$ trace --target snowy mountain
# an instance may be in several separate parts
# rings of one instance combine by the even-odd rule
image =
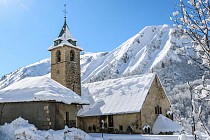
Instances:
[[[87,83],[97,81],[101,81],[106,79],[110,79],[128,76],[135,75],[143,74],[149,72],[155,72],[159,74],[160,79],[165,87],[169,90],[173,88],[177,84],[183,83],[187,80],[194,80],[200,78],[203,72],[194,65],[187,65],[188,61],[185,56],[181,56],[177,54],[180,49],[192,45],[190,42],[190,38],[185,35],[177,29],[172,28],[168,25],[161,25],[157,26],[150,26],[146,27],[138,33],[126,41],[121,45],[114,50],[110,52],[90,53],[86,53],[81,54],[81,75],[82,83]],[[11,84],[20,80],[26,77],[37,76],[48,74],[50,71],[50,59],[46,59],[41,61],[21,68],[11,73],[4,76],[0,79],[0,89],[4,88]]]
[[[123,77],[132,75],[136,75],[143,74],[149,72],[157,72],[159,76],[165,87],[173,88],[174,85],[178,83],[182,83],[188,80],[194,80],[199,78],[203,72],[193,65],[188,65],[188,59],[184,56],[177,55],[180,49],[186,49],[187,47],[192,45],[189,37],[188,37],[180,31],[176,29],[171,28],[167,25],[160,26],[152,26],[146,27],[137,34],[132,37],[117,48],[111,52],[103,56],[93,60],[88,63],[88,65],[82,67],[82,82],[87,83],[97,81],[101,81],[107,79]],[[194,73],[196,70],[196,74]]]
[[[16,71],[10,73],[1,77],[0,82],[0,89],[2,89],[20,80],[25,78],[26,77],[32,77],[45,75],[49,73],[50,73],[51,68],[50,67],[50,59],[48,58],[49,59],[45,59],[35,63],[29,65],[16,70]]]

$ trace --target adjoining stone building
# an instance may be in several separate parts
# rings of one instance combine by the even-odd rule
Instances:
[[[93,83],[85,84],[83,90],[83,94],[92,104],[84,106],[79,112],[78,115],[80,121],[78,123],[80,128],[88,132],[101,132],[102,119],[104,123],[104,132],[117,133],[152,133],[152,127],[156,119],[159,114],[167,115],[167,113],[170,109],[170,103],[164,90],[156,74],[151,73],[146,75],[126,77],[117,79],[112,79]],[[171,117],[168,113],[168,117]]]
[[[38,128],[41,129],[63,129],[65,125],[72,127],[76,127],[77,115],[76,116],[77,110],[77,105],[88,104],[88,101],[81,99],[81,97],[74,92],[53,80],[47,75],[46,76],[34,77],[28,77],[5,88],[0,91],[0,124],[2,125],[7,122],[8,123],[19,117],[21,117],[27,120]]]

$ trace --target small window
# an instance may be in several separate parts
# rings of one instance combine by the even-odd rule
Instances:
[[[119,127],[120,132],[121,131],[123,131],[123,126],[121,124]]]
[[[163,108],[159,107],[159,114],[162,114],[162,109]]]
[[[68,127],[70,125],[69,118],[69,112],[66,112],[66,121],[65,123]]]
[[[54,46],[56,46],[60,44],[62,40],[58,39],[59,40],[54,41]]]
[[[74,41],[70,39],[69,38],[68,42],[75,46],[76,46],[76,41]]]
[[[155,108],[155,114],[162,114],[162,109],[158,104]]]
[[[72,49],[70,52],[70,61],[74,61],[75,59],[75,53]]]
[[[158,110],[156,106],[155,109],[155,114],[158,114]]]
[[[61,53],[59,49],[56,53],[56,60],[57,64],[59,62],[61,62]]]

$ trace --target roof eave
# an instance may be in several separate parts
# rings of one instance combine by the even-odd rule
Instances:
[[[52,46],[47,49],[48,51],[52,51],[52,50],[57,48],[66,46],[69,47],[75,48],[81,51],[83,51],[83,49],[78,46],[75,46],[71,44],[72,45],[70,45],[66,43],[61,43],[63,44],[60,44],[56,46]]]

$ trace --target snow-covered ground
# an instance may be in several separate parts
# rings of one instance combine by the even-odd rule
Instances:
[[[133,134],[103,134],[103,138],[102,139],[102,134],[96,133],[90,133],[90,135],[96,139],[107,140],[194,140],[194,137],[191,135],[149,135]],[[180,137],[184,137],[184,139],[180,139]]]
[[[0,126],[0,140],[96,140],[88,134],[83,131],[79,129],[73,128],[66,128],[62,130],[56,130],[58,131],[50,130],[45,131],[37,130],[37,129],[33,124],[29,124],[28,121],[21,118],[18,118],[12,122],[11,123]]]
[[[33,124],[29,124],[28,121],[20,117],[16,119],[10,123],[0,126],[0,140],[194,140],[194,136],[190,135],[151,135],[131,134],[103,134],[103,138],[101,133],[92,133],[88,134],[85,132],[79,129],[75,128],[70,128],[66,127],[62,130],[37,130],[37,129]],[[203,139],[210,140],[205,138],[207,137],[203,137]]]

